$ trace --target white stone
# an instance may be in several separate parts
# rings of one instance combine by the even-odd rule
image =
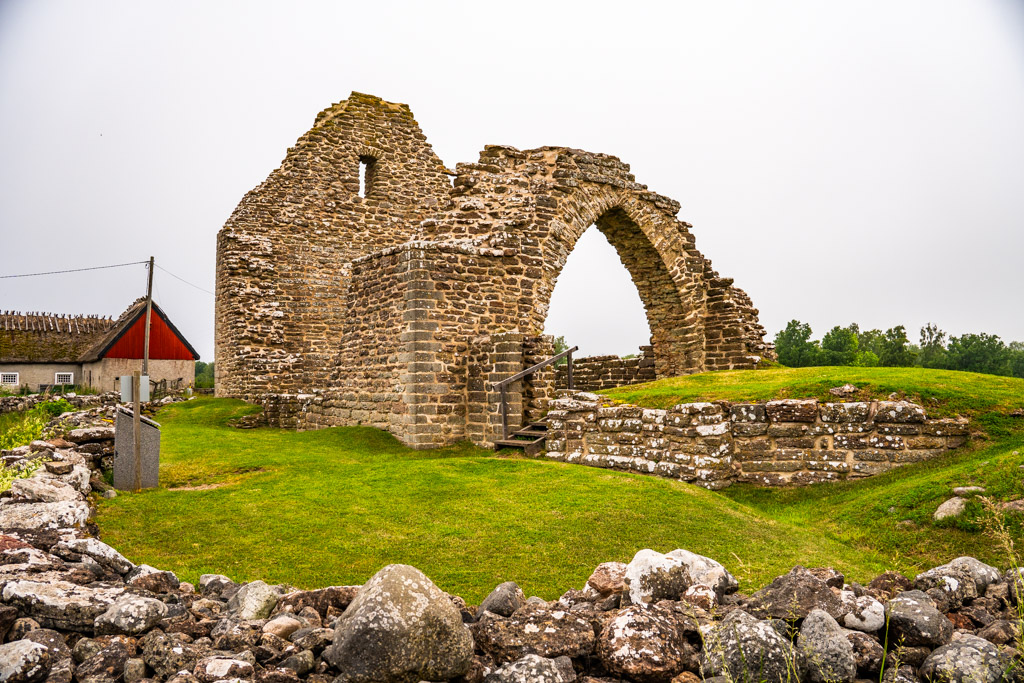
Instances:
[[[954,497],[941,504],[935,512],[933,516],[936,521],[952,517],[958,516],[964,512],[966,501],[960,497]]]

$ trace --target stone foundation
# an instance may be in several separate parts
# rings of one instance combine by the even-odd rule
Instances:
[[[922,406],[906,402],[820,403],[816,400],[779,400],[761,404],[700,403],[680,404],[666,410],[648,409],[630,405],[613,405],[608,399],[594,394],[581,393],[551,401],[547,459],[662,476],[690,482],[712,489],[721,489],[737,481],[769,486],[796,485],[870,476],[907,463],[929,459],[964,444],[968,434],[967,420],[928,419]]]

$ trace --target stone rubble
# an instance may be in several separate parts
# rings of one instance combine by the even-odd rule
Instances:
[[[447,681],[454,683],[694,683],[704,677],[718,681],[812,682],[865,680],[894,682],[1015,680],[1024,665],[1017,649],[1021,572],[1001,570],[965,556],[910,578],[888,571],[865,585],[850,582],[836,569],[796,567],[753,594],[740,593],[737,579],[717,561],[679,548],[666,553],[642,548],[629,563],[603,562],[579,589],[571,588],[555,601],[526,596],[514,581],[499,584],[478,607],[440,590],[419,569],[389,564],[361,586],[334,586],[311,591],[257,581],[240,584],[223,575],[203,574],[197,587],[153,566],[138,565],[95,537],[98,531],[89,521],[96,470],[88,469],[85,482],[40,466],[24,486],[3,495],[0,504],[0,683],[380,683]],[[45,451],[50,462],[99,467],[108,445],[89,422],[103,422],[99,414],[69,418],[84,441],[49,439],[49,447],[5,455],[15,465]],[[82,513],[42,515],[40,506],[67,505]],[[58,496],[58,501],[40,502],[32,491]]]

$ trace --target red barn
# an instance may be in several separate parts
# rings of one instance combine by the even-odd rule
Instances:
[[[50,385],[80,385],[106,391],[117,389],[119,377],[141,369],[144,350],[146,306],[145,299],[138,299],[118,319],[84,316],[27,315],[13,312],[0,315],[0,385],[26,386],[35,391]],[[195,362],[200,356],[155,302],[151,314],[149,376],[155,382],[166,380],[170,386],[184,387],[193,383]]]

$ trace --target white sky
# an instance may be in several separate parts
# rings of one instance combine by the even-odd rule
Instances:
[[[985,331],[1024,341],[1024,4],[1013,0],[951,0],[831,2],[475,2],[69,2],[0,0],[0,275],[158,258],[158,264],[209,291],[214,287],[215,234],[245,192],[264,180],[321,109],[357,90],[409,104],[445,164],[474,160],[484,144],[564,145],[617,155],[630,164],[639,181],[682,202],[681,219],[693,223],[699,249],[752,296],[771,335],[793,317],[810,322],[816,333],[853,321],[872,328],[906,324],[913,340],[920,325],[933,320],[950,332]],[[589,353],[629,353],[648,338],[637,296],[616,260],[601,252],[601,236],[590,230],[571,257],[554,297],[548,328]],[[86,274],[0,280],[0,309],[117,314],[144,291],[144,269],[137,267]],[[156,298],[207,361],[213,358],[213,297],[156,271]]]

